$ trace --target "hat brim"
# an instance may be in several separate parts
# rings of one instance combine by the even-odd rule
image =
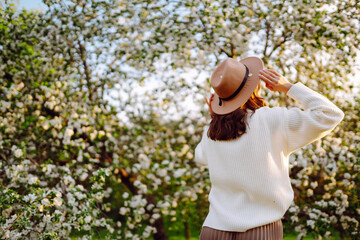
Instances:
[[[214,92],[214,97],[211,106],[213,112],[219,115],[224,115],[232,112],[246,103],[256,88],[260,80],[259,76],[260,70],[264,69],[264,63],[260,58],[256,57],[248,57],[239,61],[249,68],[249,72],[253,76],[249,76],[244,86],[240,92],[232,99],[227,101],[222,101],[221,107],[219,104],[219,96]]]

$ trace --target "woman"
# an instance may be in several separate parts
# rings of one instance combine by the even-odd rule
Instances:
[[[283,238],[283,229],[281,219],[289,207],[293,199],[293,192],[289,177],[289,155],[296,150],[326,135],[338,125],[344,117],[344,113],[326,98],[310,89],[301,83],[291,84],[280,74],[273,70],[263,70],[263,62],[258,57],[248,57],[239,62],[231,58],[227,59],[216,68],[211,77],[211,85],[215,92],[207,101],[212,119],[209,127],[205,127],[202,139],[195,150],[195,161],[200,165],[207,166],[209,170],[211,189],[209,196],[210,207],[200,235],[200,240],[224,239],[271,239],[275,240]],[[275,107],[269,108],[259,96],[260,80],[264,81],[269,90],[283,92],[301,104],[303,110],[296,108]]]

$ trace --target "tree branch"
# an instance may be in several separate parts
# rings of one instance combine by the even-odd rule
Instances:
[[[271,23],[270,25],[269,21],[266,20],[265,22],[266,30],[266,39],[265,46],[263,52],[263,56],[266,57],[267,57],[267,54],[266,54],[269,42],[271,27]]]
[[[236,58],[236,48],[232,42],[230,42],[230,45],[232,56],[230,57],[235,58]]]
[[[232,58],[232,54],[230,54],[227,52],[221,47],[219,47],[220,50],[219,51],[220,55],[221,53],[225,53],[228,57]]]
[[[82,45],[79,39],[78,42],[80,53],[81,58],[84,66],[85,76],[87,84],[87,86],[89,93],[89,99],[92,100],[93,100],[93,93],[90,80],[90,74],[86,59],[85,48],[83,44]]]
[[[19,213],[19,215],[11,225],[6,229],[5,229],[4,233],[1,238],[5,236],[6,232],[6,231],[10,230],[12,226],[16,223],[19,218],[23,215],[24,211],[22,211],[20,215]]]
[[[275,50],[288,40],[288,37],[286,33],[284,31],[281,37],[283,37],[283,40],[279,42],[276,44],[275,45],[272,50],[267,57],[270,58],[272,54],[273,54]]]
[[[241,3],[241,0],[237,0],[238,5],[246,8],[250,10],[254,13],[255,13],[255,11],[252,6],[250,7],[249,5]]]

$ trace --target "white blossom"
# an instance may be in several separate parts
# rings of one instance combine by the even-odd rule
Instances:
[[[21,149],[16,149],[14,153],[15,157],[19,157],[18,158],[24,155],[23,154],[23,153]]]
[[[92,217],[90,216],[86,216],[85,219],[84,219],[86,223],[90,223],[92,219]]]

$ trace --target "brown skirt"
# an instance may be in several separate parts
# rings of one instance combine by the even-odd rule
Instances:
[[[283,228],[281,220],[278,221],[265,225],[250,229],[245,232],[237,232],[223,231],[204,226],[202,229],[199,240],[283,240]]]

